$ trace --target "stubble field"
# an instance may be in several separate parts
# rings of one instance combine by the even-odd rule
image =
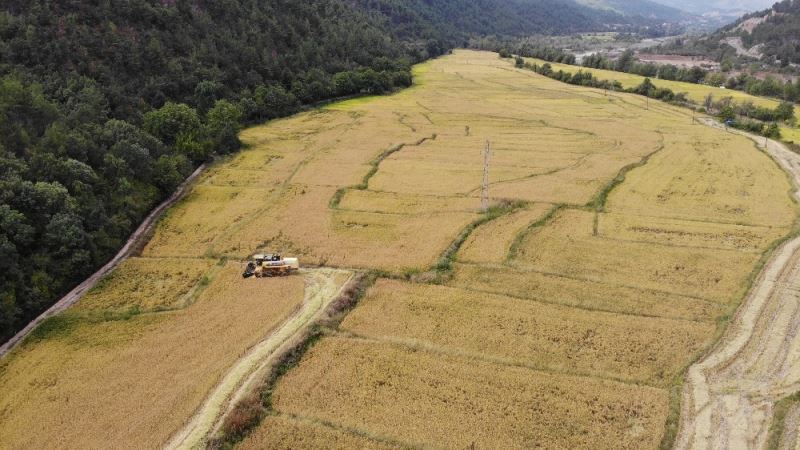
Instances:
[[[263,284],[240,280],[238,260],[258,251],[278,251],[298,256],[303,263],[372,270],[384,274],[338,326],[333,326],[272,389],[269,414],[241,443],[242,447],[429,448],[632,448],[656,448],[667,432],[676,378],[710,344],[741,298],[762,255],[775,240],[788,233],[797,213],[789,195],[790,184],[777,165],[745,139],[691,123],[685,112],[655,102],[648,111],[639,98],[566,85],[520,69],[490,53],[459,51],[415,68],[415,87],[390,96],[348,101],[243,131],[248,149],[210,168],[185,200],[169,211],[139,259],[128,262],[84,301],[61,317],[62,325],[27,342],[0,365],[0,446],[51,446],[59,442],[86,449],[134,441],[157,448],[184,423],[227,368],[296,309],[303,299],[303,278],[270,280]],[[490,191],[493,203],[513,206],[507,213],[483,224],[479,208],[484,144],[488,139],[493,147]],[[425,273],[439,262],[437,277],[406,275]],[[477,222],[481,224],[460,241],[461,232]]]

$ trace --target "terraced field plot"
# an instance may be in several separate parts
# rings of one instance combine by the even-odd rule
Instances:
[[[685,112],[654,102],[647,111],[637,98],[567,85],[518,69],[491,53],[460,51],[415,68],[416,86],[391,96],[348,101],[243,131],[248,149],[212,166],[184,200],[167,214],[139,259],[122,266],[100,289],[2,362],[0,369],[0,447],[47,447],[60,443],[75,448],[107,447],[135,440],[150,448],[160,446],[185,423],[225,371],[302,303],[302,277],[251,283],[240,279],[238,260],[260,250],[297,254],[303,263],[382,270],[398,279],[380,279],[339,326],[333,327],[273,388],[270,415],[241,442],[244,447],[435,448],[499,447],[584,448],[654,448],[665,434],[676,376],[710,343],[741,297],[758,262],[774,240],[788,233],[797,213],[788,195],[790,184],[778,167],[747,140],[690,123]],[[459,234],[484,216],[478,209],[485,140],[492,143],[491,199],[517,208],[478,227],[457,247]],[[452,272],[431,276],[431,268],[452,252]],[[135,315],[129,308],[179,310]],[[153,286],[137,282],[140,277],[154,279]]]
[[[364,190],[347,193],[338,207],[391,214],[423,214],[427,204],[444,212],[461,210],[463,200],[475,197],[479,187],[482,143],[488,138],[494,145],[491,197],[529,203],[474,230],[457,253],[452,276],[444,287],[397,280],[378,280],[353,311],[278,382],[271,401],[276,415],[289,421],[266,420],[243,446],[287,444],[286,431],[304,425],[304,440],[334,435],[339,439],[369,439],[369,444],[407,447],[460,448],[655,448],[677,425],[667,419],[677,406],[675,384],[682,371],[711,344],[742,296],[765,250],[789,231],[797,213],[788,193],[791,185],[775,163],[746,140],[695,125],[683,111],[655,102],[647,111],[636,96],[605,97],[602,91],[570,86],[511,68],[487,53],[459,52],[423,66],[418,87],[390,98],[355,104],[349,110],[368,117],[376,107],[402,110],[403,118],[425,115],[412,126],[437,138],[388,155]],[[412,106],[406,96],[417,97]]]

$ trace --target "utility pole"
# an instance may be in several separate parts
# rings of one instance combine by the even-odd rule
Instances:
[[[487,140],[483,153],[484,158],[483,177],[481,193],[481,207],[484,212],[488,210],[489,206],[489,169],[491,158],[491,149],[489,140]]]

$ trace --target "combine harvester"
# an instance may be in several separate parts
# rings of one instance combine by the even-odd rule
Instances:
[[[246,279],[254,276],[257,278],[265,277],[286,276],[290,275],[300,270],[299,261],[297,258],[284,258],[278,254],[261,254],[254,255],[252,260],[248,263],[246,268],[242,275]]]

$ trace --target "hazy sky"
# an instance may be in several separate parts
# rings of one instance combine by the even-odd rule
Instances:
[[[717,10],[742,10],[753,11],[766,9],[772,6],[777,1],[773,0],[655,0],[656,2],[675,7],[691,12],[700,13]]]

